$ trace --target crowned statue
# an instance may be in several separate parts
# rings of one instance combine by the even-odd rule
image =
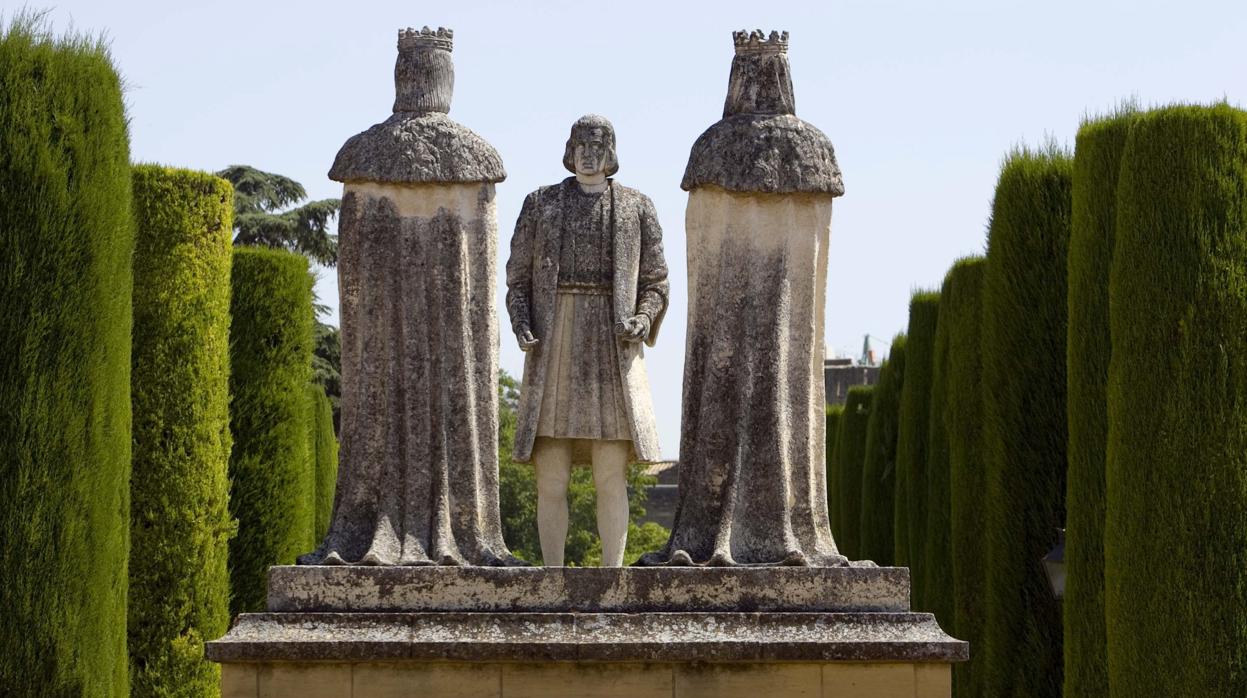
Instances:
[[[661,461],[642,344],[654,345],[668,302],[668,283],[659,224],[652,201],[640,192],[618,184],[610,178],[618,169],[613,125],[602,116],[588,115],[574,122],[562,162],[574,176],[532,192],[525,199],[515,228],[507,269],[507,306],[517,342],[526,353],[513,454],[514,461],[534,463],[538,493],[538,528],[544,564],[562,566],[568,525],[567,493],[573,464],[591,463],[597,497],[597,519],[604,567],[622,565],[629,518],[626,476],[628,463]]]

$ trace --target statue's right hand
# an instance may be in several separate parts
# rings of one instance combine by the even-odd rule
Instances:
[[[537,345],[539,341],[533,334],[530,328],[522,325],[516,329],[516,335],[519,346],[521,350],[526,352]]]

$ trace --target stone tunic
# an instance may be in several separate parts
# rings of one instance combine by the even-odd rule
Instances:
[[[610,196],[605,192],[584,192],[577,186],[569,189],[563,221],[555,316],[550,338],[550,365],[556,369],[549,372],[541,403],[537,432],[539,438],[631,440],[620,387],[622,383],[616,351],[611,296],[613,273],[610,222]],[[578,462],[586,461],[586,453],[573,453]]]
[[[561,435],[565,438],[615,438],[632,441],[632,460],[647,462],[662,460],[640,342],[625,342],[614,336],[613,325],[639,313],[651,318],[651,331],[645,343],[653,346],[667,305],[668,282],[659,226],[652,202],[641,193],[612,182],[602,194],[584,194],[573,176],[559,184],[539,189],[527,196],[513,235],[507,269],[507,304],[514,329],[526,324],[540,343],[526,354],[513,457],[518,462],[529,462],[536,437]]]

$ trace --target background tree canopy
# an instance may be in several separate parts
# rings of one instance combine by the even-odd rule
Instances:
[[[309,202],[284,210],[308,197],[306,191],[300,183],[281,175],[265,172],[246,165],[232,165],[215,174],[231,182],[235,191],[234,244],[284,249],[299,253],[324,266],[336,266],[338,254],[337,237],[329,233],[329,224],[340,208],[340,199],[326,199]]]

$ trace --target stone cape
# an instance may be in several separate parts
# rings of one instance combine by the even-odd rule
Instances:
[[[501,158],[495,149],[476,133],[439,112],[415,113],[398,111],[385,121],[349,139],[340,150],[329,173],[331,179],[342,182],[367,182],[399,184],[481,182],[496,183],[504,180],[506,175]]]

